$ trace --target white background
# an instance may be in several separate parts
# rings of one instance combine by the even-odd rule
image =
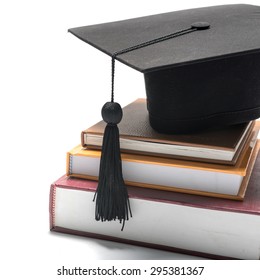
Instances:
[[[100,108],[110,97],[110,58],[84,43],[67,32],[68,28],[118,20],[153,14],[197,7],[234,3],[238,1],[153,1],[130,0],[126,1],[73,1],[59,0],[31,1],[27,0],[19,1],[10,0],[0,3],[0,69],[1,73],[0,86],[1,154],[0,159],[1,169],[1,194],[0,199],[1,227],[0,250],[1,258],[0,279],[57,279],[56,270],[63,265],[72,266],[87,266],[90,260],[93,265],[99,265],[102,259],[113,263],[126,259],[141,260],[190,258],[166,252],[58,234],[49,233],[48,200],[50,184],[65,173],[66,152],[79,143],[81,131],[100,120]],[[117,63],[115,100],[123,106],[139,97],[145,97],[143,74]],[[244,1],[245,3],[258,5],[260,1]],[[212,270],[211,279],[215,279]]]

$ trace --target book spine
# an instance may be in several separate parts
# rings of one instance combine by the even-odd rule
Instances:
[[[72,169],[72,157],[69,151],[66,156],[66,172],[67,176],[70,176]]]
[[[55,206],[56,192],[56,188],[55,184],[52,184],[50,189],[49,200],[49,217],[50,225],[50,229],[54,228],[55,224]]]
[[[82,147],[86,147],[87,145],[85,142],[85,136],[86,132],[84,131],[82,131],[81,134],[81,143]]]

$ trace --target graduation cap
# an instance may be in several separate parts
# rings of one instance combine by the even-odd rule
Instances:
[[[246,122],[258,118],[260,113],[260,7],[256,6],[239,4],[210,7],[173,12],[114,22],[68,29],[70,32],[80,39],[112,57],[112,78],[111,101],[105,104],[102,110],[102,115],[109,128],[105,131],[100,169],[99,182],[110,185],[117,181],[122,184],[123,180],[121,175],[112,176],[111,173],[121,173],[120,154],[115,157],[119,150],[118,131],[116,124],[120,122],[123,114],[120,105],[114,101],[114,89],[115,59],[143,73],[145,82],[147,98],[147,106],[151,127],[161,133],[189,133],[200,130],[214,127]],[[124,203],[113,210],[110,209],[112,199],[108,193],[104,194],[111,202],[98,203],[99,197],[97,190],[97,208],[96,219],[109,220],[117,218],[121,221],[128,218],[129,203],[127,194],[124,190],[121,196],[125,196]],[[102,165],[102,161],[119,162],[119,167],[114,170],[109,163]],[[102,212],[110,212],[109,216]],[[120,186],[116,193],[120,193]],[[113,165],[118,166],[118,162]]]

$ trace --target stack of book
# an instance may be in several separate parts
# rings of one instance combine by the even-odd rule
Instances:
[[[133,217],[126,223],[124,231],[120,231],[121,225],[115,222],[96,222],[95,217],[95,206],[93,199],[97,184],[103,132],[106,124],[102,121],[82,132],[81,145],[77,146],[67,153],[67,173],[51,185],[50,200],[50,226],[52,231],[68,233],[110,240],[215,258],[260,259],[260,236],[260,159],[258,152],[260,145],[257,139],[259,128],[259,123],[255,121],[190,135],[166,135],[157,133],[150,127],[146,110],[146,100],[139,99],[124,108],[124,116],[122,121],[119,125],[123,176],[128,188]]]

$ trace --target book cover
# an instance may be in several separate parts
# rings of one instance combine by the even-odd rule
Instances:
[[[148,188],[153,188],[181,192],[241,200],[243,199],[254,162],[260,145],[256,145],[257,139],[254,133],[252,138],[244,151],[240,156],[235,166],[189,161],[132,154],[122,154],[122,166],[123,176],[126,184],[131,185]],[[83,178],[94,180],[98,179],[100,157],[101,153],[99,150],[92,150],[83,148],[79,145],[67,153],[67,175],[72,177]]]
[[[157,133],[149,124],[148,116],[146,108],[146,99],[138,99],[123,108],[123,113],[124,117],[119,125],[121,150],[125,152],[144,154],[152,154],[160,156],[188,159],[210,162],[216,162],[228,164],[235,164],[238,157],[255,122],[246,123],[230,126],[226,128],[205,131],[193,134],[173,135]],[[81,133],[81,146],[96,149],[100,149],[102,142],[105,125],[105,121],[101,121]]]
[[[259,259],[260,237],[260,156],[258,156],[250,179],[244,201],[238,201],[173,192],[128,186],[128,190],[133,217],[128,220],[122,233],[121,226],[118,222],[95,222],[95,207],[93,199],[97,184],[95,181],[74,178],[63,176],[52,184],[50,194],[50,230],[55,231],[115,241],[161,249],[216,258]]]

